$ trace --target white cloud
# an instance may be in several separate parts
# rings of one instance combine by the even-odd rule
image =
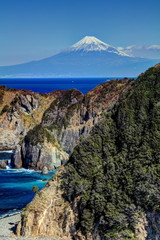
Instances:
[[[160,45],[150,45],[152,46],[148,46],[147,49],[153,49],[160,50]]]
[[[138,57],[147,58],[156,59],[160,59],[160,45],[154,45],[144,46],[140,46],[130,45],[132,46],[122,47],[118,47],[118,50],[122,51],[131,56]]]

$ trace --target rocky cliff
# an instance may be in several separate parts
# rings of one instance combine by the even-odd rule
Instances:
[[[50,94],[43,94],[33,93],[32,91],[20,90],[10,89],[6,89],[2,85],[0,88],[0,150],[14,150],[18,143],[23,139],[27,132],[31,129],[36,125],[41,122],[42,116],[44,112],[49,106],[52,101],[57,97],[58,91]]]
[[[58,178],[56,181],[50,180],[48,183],[46,188],[37,193],[33,201],[27,206],[26,206],[25,210],[22,214],[22,220],[19,224],[17,228],[17,235],[26,237],[35,236],[55,236],[55,239],[71,240],[70,232],[70,228],[73,222],[73,229],[74,227],[74,215],[69,203],[62,198],[62,192],[59,187],[59,183]]]
[[[124,92],[131,87],[133,80],[124,79],[122,80],[115,80],[107,82],[96,87],[85,95],[76,90],[59,91],[59,95],[53,100],[48,108],[44,111],[41,122],[32,129],[28,131],[23,141],[16,147],[14,155],[12,159],[12,165],[17,168],[22,167],[36,169],[43,169],[44,166],[51,170],[61,165],[67,161],[77,143],[78,143],[81,136],[88,134],[93,127],[99,120],[103,112],[113,107],[123,93]]]
[[[22,216],[22,220],[17,229],[17,233],[24,236],[51,235],[60,239],[89,240],[156,240],[160,239],[160,147],[159,143],[160,139],[160,124],[159,120],[160,108],[160,64],[148,70],[137,79],[134,85],[125,92],[119,101],[110,109],[102,114],[101,120],[92,129],[89,134],[82,138],[74,150],[63,170],[59,172],[56,179],[49,184],[43,191],[38,193],[33,202],[28,205]],[[42,197],[45,193],[48,199]]]

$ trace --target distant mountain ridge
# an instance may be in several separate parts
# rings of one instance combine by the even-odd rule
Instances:
[[[11,66],[0,67],[0,77],[29,77],[33,78],[42,77],[110,77],[133,76],[137,76],[147,68],[159,62],[158,60],[154,60],[139,58],[132,57],[112,46],[103,42],[100,40],[92,36],[87,36],[75,44],[68,48],[53,56],[40,60],[22,64]]]

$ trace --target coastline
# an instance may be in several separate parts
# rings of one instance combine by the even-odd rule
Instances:
[[[1,188],[0,209],[1,207],[0,216],[0,220],[5,218],[8,217],[14,216],[22,212],[24,207],[30,202],[31,202],[35,195],[35,194],[32,190],[33,186],[37,186],[39,190],[43,189],[46,185],[48,181],[52,178],[52,175],[54,175],[55,171],[50,171],[47,175],[43,175],[42,176],[41,171],[35,171],[31,169],[31,170],[20,168],[22,169],[0,169],[0,184]],[[9,206],[8,203],[8,199],[9,201]],[[8,191],[5,190],[8,189]],[[1,231],[0,234],[1,236]]]

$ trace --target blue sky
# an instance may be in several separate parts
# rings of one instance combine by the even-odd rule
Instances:
[[[78,41],[86,35],[92,35],[111,45],[124,47],[130,45],[145,45],[160,44],[160,16],[159,12],[160,8],[160,0],[74,0],[0,0],[0,65],[7,65],[19,63],[41,58],[53,55],[56,51],[67,47]]]

